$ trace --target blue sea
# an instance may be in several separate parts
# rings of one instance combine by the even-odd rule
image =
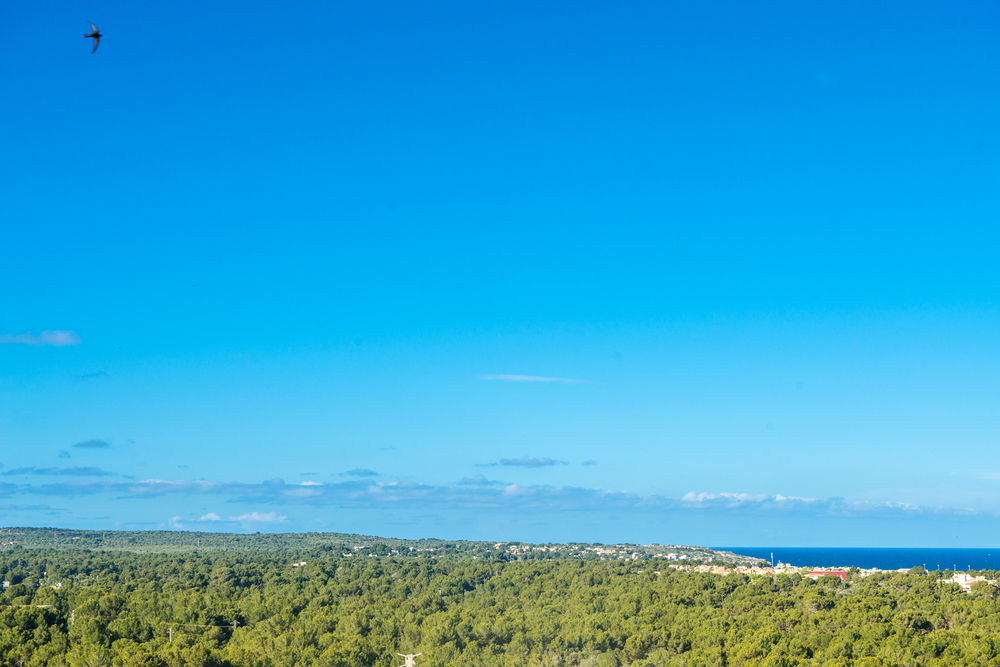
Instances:
[[[847,548],[819,547],[813,548],[791,547],[713,547],[715,548],[770,561],[773,553],[774,563],[782,562],[801,567],[832,567],[837,566],[884,569],[888,570],[921,566],[929,570],[941,569],[966,570],[1000,570],[1000,548]]]

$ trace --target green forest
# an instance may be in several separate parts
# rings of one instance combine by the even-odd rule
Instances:
[[[814,580],[796,574],[754,577],[676,571],[657,558],[600,560],[569,557],[513,558],[504,552],[455,551],[446,558],[376,540],[366,548],[343,550],[328,544],[284,544],[264,535],[255,549],[253,536],[219,536],[207,548],[181,547],[181,536],[171,548],[142,548],[142,533],[120,534],[118,540],[138,539],[132,548],[92,548],[92,539],[79,548],[27,546],[7,540],[0,549],[0,575],[8,584],[0,597],[0,664],[14,666],[351,666],[395,667],[403,662],[396,653],[422,653],[417,665],[867,665],[1000,664],[1000,602],[993,587],[982,583],[969,594],[923,570]]]

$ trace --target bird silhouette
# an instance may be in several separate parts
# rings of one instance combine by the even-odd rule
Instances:
[[[99,44],[99,41],[102,36],[97,27],[91,22],[92,33],[84,35],[84,38],[93,38],[94,42],[92,52],[92,54],[96,52]]]

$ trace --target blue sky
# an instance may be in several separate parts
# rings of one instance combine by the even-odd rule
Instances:
[[[416,537],[772,545],[993,546],[1000,521],[1000,351],[999,192],[1000,10],[991,2],[771,3],[557,2],[205,3],[15,3],[6,18],[1,180],[5,187],[0,243],[0,525],[231,530],[327,530]],[[106,35],[91,57],[88,20]]]

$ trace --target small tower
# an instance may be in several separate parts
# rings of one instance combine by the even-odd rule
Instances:
[[[421,652],[417,654],[396,654],[404,658],[405,662],[399,667],[417,667],[415,662],[415,658],[423,654]]]

